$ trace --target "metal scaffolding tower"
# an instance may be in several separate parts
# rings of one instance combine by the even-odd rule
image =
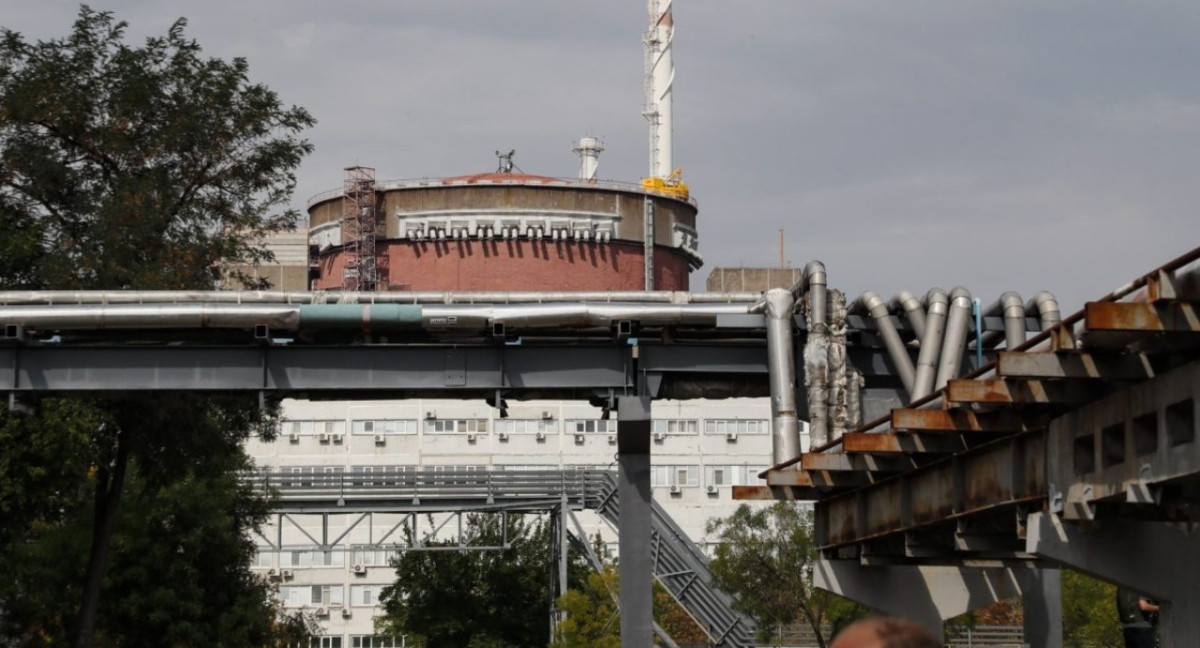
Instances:
[[[355,166],[346,168],[343,196],[342,240],[347,260],[343,273],[343,291],[370,292],[378,289],[378,274],[375,255],[376,229],[376,210],[375,169]]]

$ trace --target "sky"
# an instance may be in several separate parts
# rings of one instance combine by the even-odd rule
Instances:
[[[1114,0],[744,0],[680,0],[675,3],[675,160],[699,205],[700,250],[707,264],[692,275],[693,289],[701,289],[713,266],[777,266],[780,228],[784,230],[786,264],[824,261],[831,285],[853,297],[868,289],[883,296],[963,285],[987,305],[1005,291],[1051,290],[1067,313],[1200,244],[1200,3]],[[588,134],[605,140],[599,177],[634,182],[646,174],[648,135],[642,115],[646,3],[632,0],[395,0],[323,2],[312,0],[94,0],[91,5],[128,21],[131,41],[162,34],[180,16],[209,56],[248,58],[252,78],[313,113],[319,123],[305,135],[316,147],[298,171],[297,208],[311,195],[339,186],[346,165],[374,166],[380,179],[439,177],[495,170],[495,150],[516,149],[516,166],[529,173],[571,177],[578,168],[571,141]],[[36,40],[66,35],[79,5],[58,0],[0,0],[0,25]]]

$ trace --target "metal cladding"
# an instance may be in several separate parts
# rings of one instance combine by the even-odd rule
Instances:
[[[801,451],[796,404],[796,387],[792,330],[792,322],[795,306],[795,302],[790,291],[783,289],[771,289],[763,296],[762,309],[767,318],[767,336],[772,414],[772,438],[773,456],[775,463],[781,463],[799,455]]]

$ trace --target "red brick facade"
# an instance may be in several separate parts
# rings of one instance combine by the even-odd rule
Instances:
[[[479,240],[424,242],[393,240],[380,243],[378,253],[380,280],[386,280],[389,290],[470,292],[481,291],[635,291],[644,289],[642,245],[626,243],[589,243],[518,240]],[[687,257],[671,248],[657,247],[655,251],[656,290],[689,290]],[[321,274],[314,289],[340,290],[345,256],[338,252],[321,258]]]

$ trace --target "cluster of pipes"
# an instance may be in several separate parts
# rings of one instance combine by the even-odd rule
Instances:
[[[1055,296],[1043,290],[1025,303],[1017,292],[1007,292],[985,309],[961,285],[948,293],[940,288],[931,289],[923,300],[904,290],[888,302],[868,290],[848,305],[842,291],[828,289],[826,270],[820,261],[807,263],[798,282],[789,289],[771,289],[750,310],[766,315],[773,425],[773,458],[776,466],[801,455],[796,398],[792,323],[796,309],[802,309],[808,332],[803,352],[805,392],[807,396],[810,446],[821,447],[861,424],[863,377],[847,360],[847,315],[870,315],[910,402],[916,401],[944,387],[950,379],[959,375],[965,354],[972,344],[978,349],[995,347],[1002,338],[1007,348],[1014,349],[1026,341],[1026,316],[1037,316],[1043,331],[1061,322],[1061,313]],[[903,314],[916,338],[906,344],[892,319],[892,313]],[[983,317],[1003,316],[1004,330],[981,332]],[[978,335],[974,341],[969,339],[973,317]],[[914,343],[918,351],[915,366],[910,351]]]

